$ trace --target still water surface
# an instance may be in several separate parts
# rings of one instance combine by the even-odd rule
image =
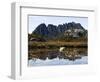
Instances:
[[[41,66],[56,65],[67,65],[82,64],[88,64],[88,63],[87,48],[68,48],[63,51],[61,53],[59,50],[55,49],[49,49],[51,50],[47,49],[42,49],[34,50],[30,51],[30,56],[31,56],[28,61],[28,65],[31,66]]]

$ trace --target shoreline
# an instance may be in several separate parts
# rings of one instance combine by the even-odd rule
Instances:
[[[28,42],[28,46],[29,50],[32,49],[43,49],[41,48],[47,49],[51,49],[63,47],[72,48],[88,48],[88,43],[86,42],[63,42],[59,41],[61,42],[55,41],[50,41],[46,42]]]

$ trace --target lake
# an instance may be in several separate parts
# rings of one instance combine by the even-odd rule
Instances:
[[[30,51],[29,52],[28,66],[42,66],[57,65],[69,65],[84,64],[88,64],[88,61],[87,48],[66,48],[62,51],[59,51],[59,49],[35,49],[37,50],[34,49]]]

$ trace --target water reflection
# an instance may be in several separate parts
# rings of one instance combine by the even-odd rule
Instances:
[[[73,61],[73,62],[77,60],[82,59],[82,57],[87,57],[87,48],[66,48],[65,50],[61,52],[57,49],[43,49],[33,50],[29,52],[29,60],[33,60],[32,61],[34,64],[38,59],[43,61],[46,62],[47,58],[49,60],[53,60],[59,58],[57,59],[62,60],[63,58],[64,62]],[[81,60],[83,61],[79,63],[81,63],[85,60]],[[85,61],[87,61],[86,58]],[[51,65],[53,64],[51,63],[50,63]],[[41,64],[41,61],[40,62]]]

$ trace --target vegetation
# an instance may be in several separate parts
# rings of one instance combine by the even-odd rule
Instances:
[[[48,49],[52,49],[62,47],[60,46],[67,47],[87,47],[87,37],[77,37],[79,38],[75,37],[67,37],[57,38],[45,41],[42,41],[43,39],[45,39],[45,37],[38,35],[33,34],[29,34],[28,37],[29,42],[28,43],[28,48],[29,50],[34,49],[43,49],[41,48]],[[31,41],[30,39],[33,38],[40,39],[42,40],[40,41],[37,41],[39,40],[35,41]]]
[[[48,49],[59,48],[62,46],[67,47],[87,47],[87,43],[85,42],[63,42],[57,41],[59,42],[55,41],[51,41],[47,42],[29,42],[28,47],[29,45],[29,49],[38,49],[36,48],[40,49],[44,48]]]
[[[53,26],[55,25],[50,25],[50,23],[47,27],[45,24],[41,24],[30,34],[28,34],[28,53],[29,57],[28,57],[29,59],[34,58],[44,59],[45,60],[47,56],[48,54],[49,56],[48,52],[50,52],[54,50],[57,50],[57,55],[53,53],[50,54],[49,58],[51,59],[57,57],[59,54],[58,55],[58,50],[62,47],[66,48],[64,49],[69,48],[64,52],[62,53],[67,53],[67,56],[61,54],[60,57],[66,58],[68,56],[72,57],[69,59],[71,59],[75,58],[75,54],[76,54],[76,58],[78,54],[76,53],[80,47],[81,48],[85,48],[84,52],[85,51],[87,51],[88,44],[87,41],[88,39],[87,30],[84,29],[81,25],[82,24],[78,24],[71,22],[73,23],[69,23],[64,25]],[[73,48],[78,48],[77,50]],[[82,52],[77,52],[79,53],[80,53]],[[72,51],[71,49],[72,47]],[[73,51],[73,55],[72,53]]]

